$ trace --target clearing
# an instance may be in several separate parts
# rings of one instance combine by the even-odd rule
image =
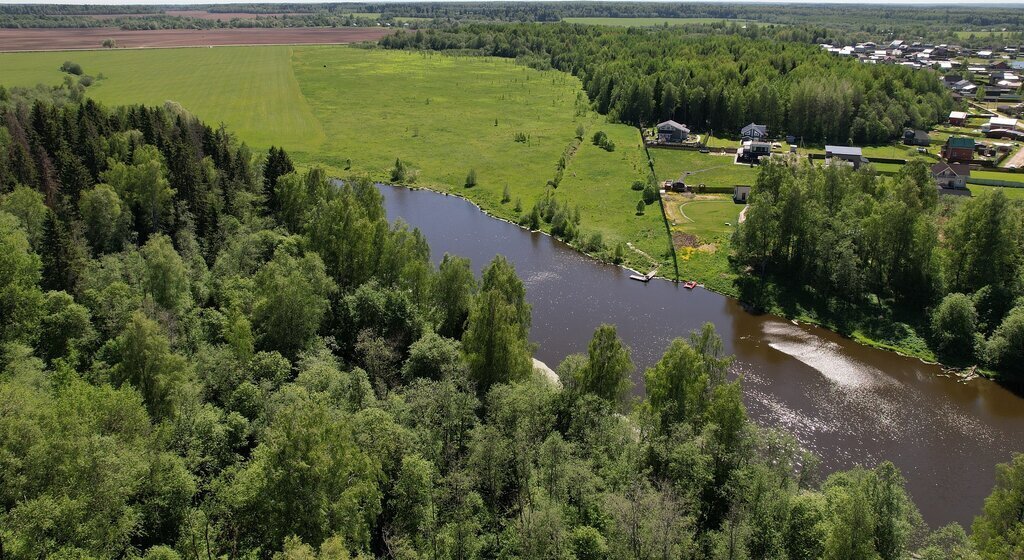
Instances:
[[[736,229],[739,215],[745,206],[733,202],[731,195],[715,194],[694,195],[690,194],[664,193],[663,198],[677,255],[681,278],[685,280],[695,280],[718,292],[734,296],[738,295],[734,282],[736,275],[731,269],[728,260],[732,232]]]
[[[0,54],[0,85],[60,84],[65,75],[57,69],[67,59],[81,64],[87,74],[105,77],[87,90],[88,95],[107,104],[177,102],[211,124],[222,122],[258,151],[273,145],[283,146],[299,166],[323,165],[334,176],[365,172],[377,180],[388,181],[396,158],[400,158],[416,177],[412,184],[463,195],[503,219],[518,220],[514,205],[518,199],[525,213],[548,189],[562,154],[578,143],[554,196],[580,211],[583,234],[601,233],[606,247],[628,242],[659,259],[671,270],[669,244],[658,206],[650,206],[643,216],[634,215],[640,194],[630,188],[634,181],[647,179],[648,169],[638,130],[625,125],[611,124],[589,109],[579,79],[563,72],[534,70],[504,59],[330,46],[278,46],[207,49],[164,49]],[[595,146],[588,139],[601,129],[617,144],[611,153]],[[627,251],[627,264],[648,269],[647,260]],[[476,171],[478,186],[464,188],[468,171]],[[585,130],[583,143],[574,139],[579,126]],[[513,201],[501,203],[507,185]]]

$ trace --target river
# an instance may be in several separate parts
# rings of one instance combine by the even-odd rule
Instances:
[[[793,433],[802,445],[821,456],[825,471],[892,460],[902,471],[914,501],[932,528],[956,521],[968,528],[994,484],[994,466],[1024,447],[1024,411],[1020,397],[985,379],[962,382],[943,375],[940,367],[860,345],[827,330],[746,312],[735,300],[700,288],[691,291],[668,281],[655,280],[645,284],[629,279],[629,271],[590,259],[554,239],[487,216],[466,200],[429,191],[381,186],[388,215],[420,229],[430,244],[433,256],[438,262],[445,252],[470,258],[478,271],[498,253],[507,256],[524,282],[534,311],[530,340],[537,344],[536,357],[554,368],[569,353],[584,352],[595,328],[602,323],[615,324],[622,339],[630,346],[637,369],[633,380],[640,384],[643,370],[656,362],[671,340],[712,321],[730,354],[735,354],[734,373],[743,376],[744,399],[750,416],[762,425],[779,426]]]

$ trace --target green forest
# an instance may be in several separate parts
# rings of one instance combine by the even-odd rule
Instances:
[[[816,458],[800,449],[790,434],[751,423],[712,325],[672,342],[659,361],[643,373],[645,398],[629,400],[635,366],[612,325],[598,327],[585,353],[564,358],[553,381],[534,372],[527,335],[532,318],[523,283],[507,260],[497,256],[477,279],[468,260],[447,254],[436,266],[420,232],[387,221],[378,189],[365,177],[333,182],[319,168],[297,173],[284,147],[254,154],[225,128],[205,125],[178,105],[103,107],[68,85],[0,93],[0,558],[218,558],[575,559],[906,558],[1009,558],[1024,553],[1024,455],[997,469],[997,485],[968,533],[957,524],[932,530],[923,523],[895,467],[887,462],[822,476]]]
[[[394,34],[379,41],[383,47],[468,52],[511,58],[540,69],[554,68],[578,76],[597,110],[617,121],[640,126],[652,126],[661,120],[674,119],[702,132],[716,130],[726,135],[737,135],[741,127],[753,121],[767,125],[774,136],[790,134],[811,142],[880,144],[896,138],[907,126],[926,129],[944,119],[954,102],[935,74],[894,65],[865,65],[853,60],[832,56],[815,45],[800,43],[783,31],[771,38],[757,38],[757,29],[725,35],[694,35],[679,29],[646,30],[575,25],[479,25]]]
[[[1024,207],[1009,200],[1002,191],[989,191],[965,200],[939,196],[927,164],[916,160],[892,177],[882,177],[867,169],[857,172],[847,167],[800,164],[772,161],[763,165],[750,195],[748,217],[735,234],[738,266],[750,268],[752,274],[745,278],[746,297],[755,302],[783,298],[762,281],[769,277],[782,286],[808,292],[842,332],[860,328],[870,332],[898,330],[900,313],[906,314],[945,364],[981,364],[1001,373],[1003,380],[1018,386],[1024,377]],[[879,338],[902,336],[892,332],[878,332]],[[884,326],[870,324],[884,316]]]

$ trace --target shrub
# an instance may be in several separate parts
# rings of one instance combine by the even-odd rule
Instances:
[[[593,135],[592,140],[593,144],[599,146],[603,146],[608,140],[607,134],[603,131],[598,131]]]
[[[511,197],[509,185],[506,183],[504,187],[501,202],[503,205],[511,201]]]
[[[400,183],[404,181],[407,173],[406,168],[404,164],[400,159],[396,158],[395,164],[390,173],[391,181],[396,183]]]
[[[649,183],[644,187],[643,194],[643,198],[642,202],[649,204],[651,204],[657,200],[659,195],[658,190],[653,184]]]
[[[69,61],[65,61],[61,66],[60,71],[79,76],[83,74],[83,70],[81,66],[77,63]]]
[[[528,136],[523,132],[516,132],[514,135],[514,141],[517,142],[522,143],[526,143],[528,140]]]
[[[87,87],[91,86],[94,82],[94,78],[88,75],[84,75],[80,77],[79,82],[82,86]]]
[[[471,169],[467,175],[465,182],[465,188],[471,188],[477,185],[477,178],[476,174],[475,169]]]
[[[645,189],[646,185],[647,184],[643,181],[637,180],[632,183],[631,189],[635,191],[642,191]]]
[[[972,299],[967,295],[960,293],[954,293],[946,296],[934,310],[931,319],[932,329],[938,351],[946,354],[968,358],[974,355],[974,339],[977,326],[977,314]]]
[[[1008,314],[993,334],[987,345],[986,352],[989,362],[1000,370],[1016,374],[1024,373],[1024,306],[1018,305]]]
[[[639,215],[644,215],[646,206],[644,200],[639,200],[636,207],[636,213],[639,217]]]
[[[602,251],[604,248],[603,235],[599,232],[593,232],[580,242],[580,249],[588,253],[596,253]]]
[[[110,38],[106,39],[102,42],[102,47],[105,48],[116,48],[117,44],[115,40]]]

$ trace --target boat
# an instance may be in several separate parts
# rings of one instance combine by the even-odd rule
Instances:
[[[643,282],[649,282],[651,278],[645,275],[640,275],[634,274],[630,276],[631,279]]]
[[[698,286],[697,282],[693,281],[688,281],[683,284],[683,286],[687,289],[693,289]]]

